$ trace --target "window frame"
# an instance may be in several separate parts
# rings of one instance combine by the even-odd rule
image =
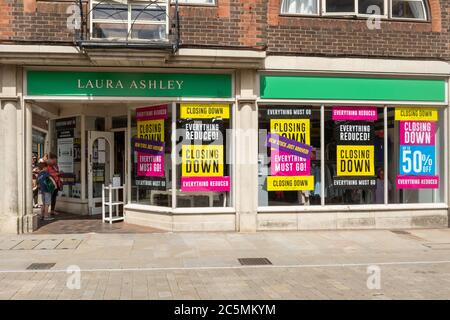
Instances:
[[[315,13],[310,14],[308,13],[295,13],[283,12],[283,2],[286,0],[281,0],[280,5],[280,15],[283,16],[307,16],[312,17],[321,16],[321,1],[319,0],[315,0],[317,4],[317,12]]]
[[[259,200],[259,195],[257,199],[257,213],[304,212],[330,212],[335,211],[354,212],[371,211],[383,208],[390,210],[427,209],[448,209],[449,204],[448,187],[448,155],[444,154],[444,166],[439,188],[443,187],[443,198],[439,202],[413,203],[395,203],[389,201],[389,169],[388,154],[389,151],[387,147],[384,148],[384,204],[326,204],[324,195],[325,188],[325,184],[321,182],[321,205],[297,206],[261,206]],[[435,108],[443,111],[443,118],[448,120],[449,104],[411,104],[401,100],[397,103],[382,103],[374,101],[335,101],[319,102],[294,99],[290,101],[282,99],[264,99],[258,98],[256,105],[256,110],[259,114],[260,107],[273,105],[282,106],[308,105],[320,110],[321,114],[321,126],[320,130],[321,134],[321,181],[325,181],[325,147],[325,109],[335,105],[374,106],[383,110],[383,126],[385,131],[384,142],[385,147],[388,143],[388,109],[393,107],[410,106],[429,108]],[[444,120],[443,126],[444,134],[444,138],[442,142],[444,150],[448,147],[449,140],[448,135],[449,129],[447,121]],[[258,131],[259,129],[259,120],[258,122]]]
[[[343,17],[351,16],[356,17],[377,17],[388,18],[388,14],[389,10],[386,9],[389,5],[388,0],[383,0],[384,4],[384,7],[383,14],[379,15],[374,15],[363,13],[359,13],[359,0],[353,0],[354,2],[354,11],[352,12],[327,12],[326,9],[326,4],[327,0],[321,0],[321,12],[322,16],[338,17],[342,16]],[[421,1],[423,0],[418,0]]]
[[[425,19],[412,18],[408,18],[392,17],[392,8],[393,0],[384,0],[384,9],[382,14],[378,15],[366,14],[362,13],[358,13],[359,5],[358,0],[354,0],[355,6],[355,12],[325,12],[326,4],[326,0],[315,0],[317,3],[317,13],[291,13],[283,11],[283,0],[280,3],[279,16],[293,16],[316,17],[321,17],[344,18],[355,17],[360,18],[377,17],[388,20],[399,21],[422,22],[429,22],[429,8],[428,1],[422,0],[400,0],[403,1],[421,2],[424,12]]]
[[[146,42],[163,41],[165,42],[169,40],[169,20],[168,13],[170,8],[169,5],[170,0],[158,0],[156,1],[158,4],[165,5],[166,9],[165,21],[160,22],[156,21],[148,21],[132,20],[132,10],[133,6],[138,5],[149,4],[143,0],[139,0],[125,1],[125,3],[120,2],[120,4],[123,4],[127,6],[127,20],[99,19],[94,19],[93,17],[95,5],[102,4],[111,4],[110,0],[104,2],[96,0],[89,1],[90,5],[89,24],[90,29],[89,30],[90,40],[103,41],[142,41]],[[120,25],[125,24],[127,25],[127,36],[124,38],[99,38],[93,36],[93,27],[95,23],[99,23],[116,24]],[[146,39],[132,38],[132,26],[136,25],[165,25],[165,39]],[[147,8],[151,8],[153,4],[152,5]]]
[[[423,10],[424,14],[424,19],[412,18],[407,18],[395,17],[392,15],[393,1],[394,0],[390,0],[389,11],[389,19],[396,21],[400,21],[421,22],[426,22],[430,21],[429,16],[430,16],[429,12],[429,8],[428,1],[424,0],[400,0],[398,1],[407,2],[418,2],[422,3]]]
[[[167,0],[170,1],[171,5],[175,5],[177,3],[179,7],[180,6],[189,6],[208,7],[214,7],[218,5],[218,1],[221,1],[219,0],[211,0],[214,2],[212,3],[198,3],[182,2],[178,1],[178,4],[177,1],[178,0]],[[186,1],[191,1],[189,0],[188,0]]]

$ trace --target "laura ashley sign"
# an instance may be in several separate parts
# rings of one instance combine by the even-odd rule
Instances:
[[[93,72],[71,71],[52,71],[30,70],[27,73],[27,95],[32,96],[109,96],[152,97],[200,97],[227,98],[232,96],[231,74],[167,73],[148,73],[126,72]]]
[[[167,90],[181,90],[183,85],[184,80],[141,80],[137,81],[133,79],[129,84],[129,88],[132,89]],[[104,89],[102,88],[111,89],[124,89],[124,85],[121,80],[103,79],[99,79],[83,81],[82,79],[77,79],[77,85],[78,89]]]

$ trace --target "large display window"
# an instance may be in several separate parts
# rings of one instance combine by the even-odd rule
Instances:
[[[389,134],[388,145],[389,150],[388,155],[389,171],[388,178],[390,190],[389,203],[434,203],[445,202],[444,189],[445,179],[445,152],[446,148],[445,139],[445,113],[443,109],[429,108],[388,108],[388,130]]]
[[[365,205],[412,204],[445,203],[445,176],[445,109],[441,107],[400,106],[340,105],[258,105],[259,127],[258,170],[258,207],[314,206]]]
[[[258,183],[259,206],[305,206],[321,204],[321,163],[320,158],[321,134],[320,107],[306,106],[260,106],[259,111]]]
[[[59,195],[62,197],[81,199],[81,124],[81,119],[80,115],[75,117],[72,117],[57,119],[52,122],[53,126],[53,131],[51,147],[51,152],[57,155],[59,170],[61,175],[62,189]]]
[[[131,202],[137,204],[173,208],[230,207],[232,203],[231,191],[232,179],[231,165],[232,149],[231,137],[232,109],[230,104],[222,103],[168,103],[137,108],[131,111],[131,147],[132,152],[131,181]]]

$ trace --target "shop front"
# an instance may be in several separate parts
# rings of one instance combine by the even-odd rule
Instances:
[[[448,227],[448,85],[446,76],[343,74],[322,73],[310,74],[295,72],[241,70],[225,71],[220,69],[207,72],[189,69],[137,71],[76,68],[72,70],[26,69],[26,102],[57,110],[49,123],[49,150],[57,154],[64,184],[58,204],[61,211],[93,215],[101,213],[101,186],[113,183],[125,186],[125,220],[129,223],[173,231],[235,231],[382,228]]]
[[[49,122],[50,145],[49,150],[57,155],[64,185],[56,207],[61,211],[87,215],[101,214],[102,185],[116,184],[125,186],[125,214],[127,222],[172,230],[172,216],[195,214],[203,218],[200,223],[209,225],[209,229],[235,230],[235,220],[232,159],[234,146],[231,134],[234,117],[234,98],[233,73],[228,71],[204,73],[181,70],[172,73],[160,72],[62,70],[43,70],[35,69],[26,71],[26,100],[30,103],[58,110]]]
[[[258,155],[258,230],[291,229],[397,228],[426,227],[448,227],[448,204],[448,140],[447,84],[445,79],[400,77],[386,77],[278,74],[262,73],[260,77],[260,97],[258,101],[258,124],[259,128]]]

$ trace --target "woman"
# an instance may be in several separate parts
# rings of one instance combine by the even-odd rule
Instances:
[[[38,198],[39,188],[37,180],[38,175],[40,171],[38,165],[38,160],[36,155],[33,155],[32,164],[32,176],[33,204],[33,208],[37,208],[39,207]]]
[[[48,161],[47,159],[48,167],[48,172],[50,175],[54,180],[56,184],[56,188],[55,189],[52,193],[51,200],[51,204],[50,211],[51,215],[55,215],[57,214],[55,210],[57,196],[59,191],[62,189],[62,183],[61,181],[59,169],[57,163],[57,157],[55,154],[51,153],[48,156]]]

